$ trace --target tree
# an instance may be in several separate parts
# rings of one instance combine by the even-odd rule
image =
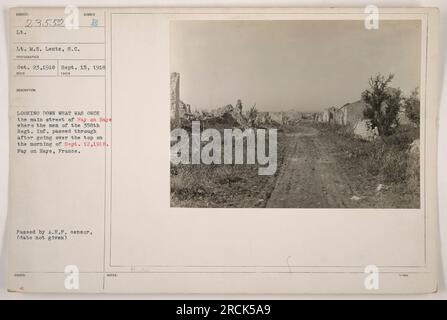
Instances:
[[[406,115],[410,121],[412,121],[415,125],[419,127],[420,123],[420,105],[419,92],[419,88],[415,88],[411,93],[410,96],[403,99],[403,107],[404,105]]]
[[[366,102],[367,106],[364,112],[364,116],[371,121],[372,126],[378,128],[379,135],[391,135],[398,124],[398,115],[402,102],[402,93],[400,89],[391,88],[389,85],[394,77],[392,73],[386,77],[379,73],[379,74],[369,79],[369,84],[370,88],[362,92],[362,100]]]

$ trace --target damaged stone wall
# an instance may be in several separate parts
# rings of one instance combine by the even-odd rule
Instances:
[[[175,72],[172,72],[170,76],[170,96],[171,104],[170,109],[171,119],[175,124],[179,125],[180,123],[180,112],[179,108],[180,104],[180,74]]]

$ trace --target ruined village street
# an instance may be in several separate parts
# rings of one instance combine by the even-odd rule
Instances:
[[[296,124],[279,126],[277,140],[278,169],[274,175],[259,175],[259,165],[217,165],[211,166],[203,164],[193,166],[187,165],[178,165],[171,169],[171,206],[175,207],[258,208],[416,208],[420,205],[418,190],[419,181],[416,175],[410,187],[405,179],[409,167],[404,165],[409,158],[407,154],[409,146],[390,149],[382,140],[375,143],[357,138],[340,126],[316,123],[311,120],[303,120]],[[395,181],[385,180],[390,174],[390,169]]]
[[[337,161],[337,150],[329,140],[327,136],[323,135],[314,127],[301,124],[299,132],[284,133],[284,159],[277,178],[275,186],[267,203],[266,207],[287,208],[333,208],[354,207],[365,200],[354,187],[355,183],[351,183],[353,178],[343,165]]]

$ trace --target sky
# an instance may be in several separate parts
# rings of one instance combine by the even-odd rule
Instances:
[[[196,110],[211,109],[229,104],[236,104],[237,99],[241,99],[245,110],[256,103],[257,109],[261,111],[282,111],[291,110],[316,112],[332,106],[341,106],[346,103],[359,100],[363,91],[368,88],[368,79],[378,73],[395,75],[391,85],[400,88],[407,94],[420,85],[421,33],[421,22],[415,20],[397,21],[380,21],[378,30],[366,30],[363,21],[234,21],[172,21],[170,28],[170,72],[180,72],[180,99]]]

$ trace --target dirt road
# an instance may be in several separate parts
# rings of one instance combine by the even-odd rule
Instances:
[[[284,133],[284,159],[273,191],[265,207],[288,208],[338,208],[363,206],[358,202],[366,203],[367,197],[361,196],[360,191],[354,189],[355,183],[351,183],[353,178],[342,164],[337,162],[337,151],[326,136],[320,134],[318,130],[311,126],[302,125],[299,132]]]

